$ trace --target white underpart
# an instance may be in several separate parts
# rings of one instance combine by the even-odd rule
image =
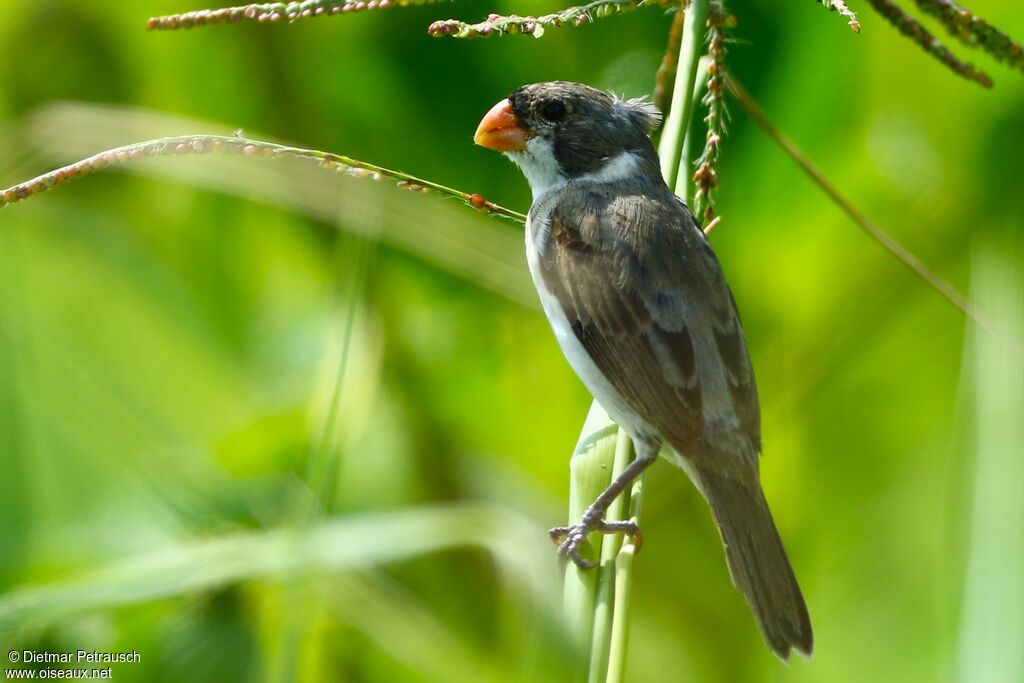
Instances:
[[[571,367],[597,401],[614,421],[635,439],[639,435],[654,435],[658,432],[627,404],[595,364],[576,336],[558,301],[547,288],[540,273],[539,263],[541,251],[533,247],[530,240],[531,224],[536,221],[532,216],[527,223],[527,255],[530,271],[541,300],[542,306],[562,350]],[[537,222],[546,218],[538,217]]]
[[[521,167],[531,186],[535,200],[526,224],[526,246],[529,268],[544,310],[558,342],[570,365],[590,392],[613,420],[635,439],[638,435],[653,436],[658,432],[626,403],[593,361],[576,336],[559,302],[549,291],[540,272],[540,258],[548,247],[550,235],[550,216],[558,201],[559,191],[570,182],[559,171],[548,143],[510,156]],[[638,159],[635,155],[625,152],[607,162],[599,171],[573,180],[573,182],[613,182],[630,177],[637,172]],[[547,152],[549,158],[545,158],[536,152]]]

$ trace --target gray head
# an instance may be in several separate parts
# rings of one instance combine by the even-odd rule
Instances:
[[[475,139],[477,144],[504,152],[521,167],[537,197],[546,189],[578,178],[598,176],[627,158],[632,173],[657,173],[657,158],[649,136],[660,124],[660,113],[651,105],[640,100],[622,100],[585,85],[561,81],[524,85],[492,108],[480,123]]]

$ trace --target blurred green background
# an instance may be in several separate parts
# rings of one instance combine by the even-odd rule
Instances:
[[[158,160],[91,177],[0,212],[0,645],[6,650],[137,650],[142,662],[113,667],[122,681],[563,681],[576,666],[558,622],[560,580],[545,530],[566,516],[569,458],[591,400],[562,358],[527,281],[520,226],[439,200],[282,161],[212,157]],[[763,646],[748,609],[732,587],[707,507],[680,471],[660,462],[648,476],[644,551],[638,556],[628,671],[633,681],[1024,681],[1024,441],[1021,354],[982,332],[868,239],[734,106],[720,169],[720,226],[712,237],[743,313],[764,409],[764,486],[807,598],[817,634],[814,658],[784,666]],[[236,25],[158,34],[144,32],[146,16],[200,8],[179,2],[0,0],[0,184],[4,187],[106,147],[152,137],[230,130],[338,152],[452,185],[525,212],[530,194],[518,171],[499,156],[470,144],[475,125],[490,105],[524,82],[568,78],[633,96],[651,92],[670,18],[653,8],[543,37],[454,41],[425,35],[433,19],[552,11],[560,6],[531,0],[405,8],[281,25]],[[978,54],[967,54],[996,78],[993,92],[957,78],[859,3],[861,35],[812,2],[738,0],[730,66],[773,118],[867,214],[973,299],[1007,336],[1023,338],[1024,77]],[[976,0],[972,8],[1012,35],[1024,37],[1024,16],[1015,0]]]

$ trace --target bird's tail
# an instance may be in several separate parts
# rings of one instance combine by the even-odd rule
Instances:
[[[726,551],[727,562],[734,585],[745,597],[752,609],[765,640],[778,656],[787,660],[792,647],[809,657],[813,647],[813,635],[807,608],[756,476],[739,479],[700,468],[697,473],[702,491],[709,503]]]

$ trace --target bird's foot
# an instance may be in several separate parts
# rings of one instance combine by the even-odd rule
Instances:
[[[572,525],[552,528],[549,532],[552,539],[558,546],[558,553],[566,556],[581,569],[590,569],[596,567],[597,563],[588,560],[580,554],[580,549],[590,533],[595,532],[606,534],[623,533],[634,538],[634,546],[639,549],[642,543],[642,535],[638,525],[633,520],[623,520],[607,521],[598,517],[590,518],[585,514],[583,519],[579,523]]]

